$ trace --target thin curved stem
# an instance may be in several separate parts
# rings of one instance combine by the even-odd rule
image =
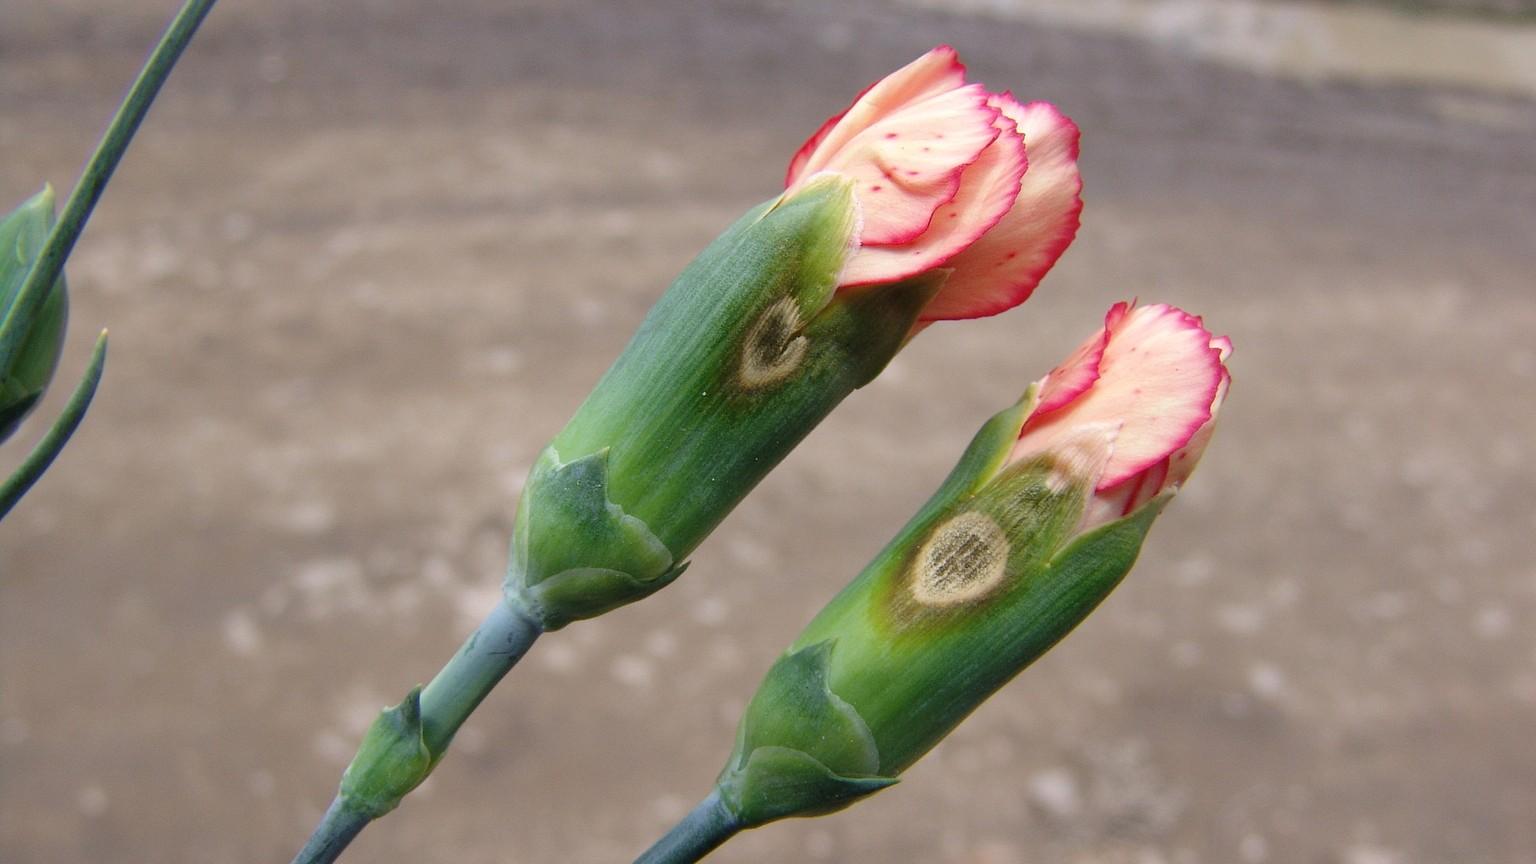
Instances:
[[[60,416],[43,438],[13,474],[0,485],[0,520],[2,520],[50,466],[81,423],[96,391],[103,373],[107,347],[107,331],[103,330],[98,339],[86,371]]]
[[[716,788],[662,838],[636,860],[635,864],[691,864],[700,860],[719,847],[741,830],[742,826],[725,806]]]
[[[119,162],[169,74],[216,0],[187,0],[153,51],[111,122],[73,190],[43,247],[0,325],[0,368],[7,368],[24,343],[29,329],[63,269],[64,264]]]

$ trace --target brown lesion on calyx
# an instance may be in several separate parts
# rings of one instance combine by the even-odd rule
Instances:
[[[1006,581],[1010,543],[1002,528],[993,517],[980,511],[970,510],[953,515],[932,529],[911,560],[908,584],[913,600],[924,606],[941,607],[965,603],[987,596]]]
[[[747,331],[742,347],[737,377],[742,387],[750,390],[770,386],[786,379],[802,365],[809,350],[809,340],[802,332],[805,321],[794,297],[785,296],[769,305]]]

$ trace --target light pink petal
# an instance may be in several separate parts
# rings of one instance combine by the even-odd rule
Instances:
[[[1112,307],[1107,315],[1105,327],[1080,345],[1065,361],[1050,372],[1044,380],[1039,401],[1034,412],[1034,416],[1046,414],[1068,404],[1100,378],[1100,363],[1112,329],[1125,313],[1129,304],[1122,302]]]
[[[1171,456],[1159,460],[1146,469],[1119,485],[1125,490],[1125,499],[1118,515],[1122,516],[1127,515],[1159,494],[1166,486],[1169,475]],[[1210,428],[1208,422],[1203,428]]]
[[[1211,342],[1211,347],[1219,352],[1221,360],[1225,362],[1232,353],[1233,347],[1230,338],[1225,336],[1214,337]]]
[[[951,200],[938,206],[925,230],[901,246],[870,245],[870,211],[885,203],[879,192],[861,196],[865,223],[865,244],[850,261],[841,278],[844,287],[891,281],[925,271],[940,265],[990,230],[1008,213],[1018,195],[1021,177],[1026,173],[1024,141],[1007,119],[998,114],[994,116],[995,139],[959,177],[959,187]],[[897,180],[917,173],[915,168],[904,168],[897,172]]]
[[[1077,126],[1050,103],[1036,102],[1022,105],[1006,93],[996,104],[1023,134],[1028,164],[1015,207],[988,233],[945,264],[955,270],[933,302],[922,312],[925,320],[983,317],[1001,312],[1025,301],[1074,238],[1080,222],[1082,181],[1078,170],[1079,134]]]
[[[1169,457],[1169,470],[1164,485],[1175,487],[1181,486],[1193,471],[1211,438],[1219,410],[1226,396],[1230,383],[1230,372],[1223,366],[1221,380],[1211,406],[1211,416],[1209,421],[1201,427],[1184,447]],[[1217,350],[1223,363],[1231,352],[1231,343],[1227,337],[1220,337],[1211,342],[1212,349]]]
[[[971,173],[1002,133],[997,124],[998,110],[987,104],[988,94],[980,85],[970,85],[917,102],[874,124],[850,140],[817,168],[851,176],[864,213],[861,240],[864,246],[912,243],[927,233],[939,208],[955,199],[964,185],[963,176]],[[1006,212],[1009,201],[992,216],[990,227]],[[1016,158],[1023,160],[1022,145]]]
[[[1185,448],[1208,422],[1225,373],[1220,354],[1199,318],[1165,304],[1131,309],[1113,324],[1099,364],[1099,378],[1073,401],[1046,415],[1036,413],[1026,422],[1012,458],[1016,459],[1042,452],[1083,423],[1123,422],[1113,457],[1100,480],[1099,489],[1110,489]]]
[[[918,59],[866,88],[844,112],[829,119],[809,138],[792,159],[785,180],[786,189],[801,177],[824,169],[830,156],[856,135],[903,106],[963,86],[966,72],[953,47],[941,44]]]
[[[1134,298],[1130,301],[1121,301],[1113,305],[1105,315],[1105,327],[1107,331],[1112,332],[1119,328],[1120,324],[1131,311],[1136,308],[1139,302],[1139,298]]]

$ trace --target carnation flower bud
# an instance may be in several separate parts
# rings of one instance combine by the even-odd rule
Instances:
[[[717,783],[719,800],[738,827],[837,809],[890,784],[989,696],[1078,625],[1128,573],[1156,516],[1199,459],[1227,389],[1229,341],[1206,332],[1199,319],[1168,306],[1112,308],[1105,326],[1065,363],[983,427],[940,490],[870,565],[816,617],[769,673],[745,712],[734,752]]]
[[[685,558],[752,487],[851,391],[871,380],[916,332],[933,320],[991,315],[1022,303],[1075,235],[1080,207],[1076,127],[1055,108],[969,85],[954,50],[942,45],[876,84],[808,140],[792,162],[783,195],[749,212],[692,263],[651,311],[630,344],[532,469],[519,509],[506,588],[508,600],[548,630],[635,601],[665,586],[682,572]]]
[[[62,350],[68,313],[68,296],[64,279],[60,276],[34,319],[25,325],[25,333],[19,349],[0,372],[0,442],[9,438],[42,397],[53,377]],[[46,186],[42,191],[21,205],[0,221],[0,321],[8,315],[55,221],[53,189]]]
[[[943,273],[927,273],[862,292],[837,293],[837,278],[853,245],[857,217],[849,180],[829,175],[755,209],[721,236],[690,265],[648,315],[631,343],[535,464],[524,491],[514,535],[512,563],[506,585],[509,597],[549,629],[640,599],[672,581],[681,571],[683,560],[745,494],[848,394],[874,377],[907,340],[921,310],[943,281]]]
[[[689,555],[744,496],[845,397],[874,378],[906,343],[932,321],[998,313],[1023,302],[1074,235],[1080,210],[1076,127],[1054,108],[969,86],[953,50],[942,46],[869,88],[847,111],[824,124],[795,157],[783,193],[748,212],[693,261],[653,307],[631,341],[567,424],[535,460],[518,505],[504,598],[433,682],[382,714],[371,729],[323,826],[383,815],[430,774],[461,724],[540,634],[644,598],[679,577]],[[889,187],[872,178],[890,170]]]

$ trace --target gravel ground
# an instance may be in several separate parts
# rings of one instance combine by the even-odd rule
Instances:
[[[432,674],[495,599],[517,493],[532,457],[572,411],[672,275],[737,213],[771,194],[799,140],[866,83],[939,41],[956,43],[980,80],[1058,103],[1083,126],[1087,208],[1081,238],[1027,306],[992,320],[934,327],[818,430],[701,548],[687,577],[647,602],[547,637],[470,723],[430,783],[362,837],[348,861],[627,862],[705,791],[728,751],[738,713],[776,653],[935,487],[975,427],[1085,336],[1115,299],[1184,304],[1237,343],[1232,397],[1202,471],[1157,527],[1134,576],[1075,635],[989,703],[894,788],[842,814],[751,831],[711,860],[1089,864],[1531,864],[1536,861],[1536,572],[1532,565],[1533,435],[1536,102],[1462,89],[1287,81],[1206,63],[1129,38],[852,2],[601,3],[465,0],[446,13],[419,2],[248,0],[217,9],[146,127],[70,265],[75,304],[65,380],[81,368],[94,327],[111,325],[113,351],[99,401],[67,456],[0,530],[0,862],[285,862],[320,813],[371,714]],[[0,202],[17,202],[45,178],[65,187],[172,5],[164,0],[7,0],[0,14]],[[35,426],[0,461],[12,465]]]

